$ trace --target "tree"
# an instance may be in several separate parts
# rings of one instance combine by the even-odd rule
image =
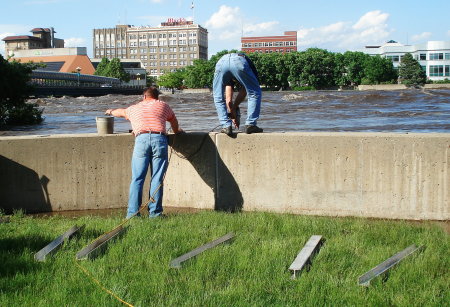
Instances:
[[[297,78],[302,86],[311,86],[317,89],[325,88],[335,86],[334,77],[335,63],[334,58],[334,54],[323,49],[315,48],[310,48],[305,51],[300,53],[295,66],[302,70]]]
[[[181,88],[183,85],[184,76],[185,72],[181,69],[174,72],[168,72],[158,78],[157,83],[160,86],[173,89],[177,88]]]
[[[194,65],[188,66],[185,69],[185,81],[184,85],[190,88],[200,88],[211,87],[214,73],[214,68],[211,62],[207,60],[202,59],[194,60]]]
[[[107,71],[109,63],[110,62],[108,58],[104,57],[103,57],[101,61],[98,65],[95,72],[93,73],[96,75],[102,76],[106,76]]]
[[[153,76],[151,76],[147,71],[146,82],[146,86],[149,87],[155,85],[157,82],[157,77]]]
[[[364,62],[364,77],[361,84],[370,84],[391,83],[395,83],[397,79],[397,73],[393,66],[392,61],[386,58],[383,58],[378,55],[376,56],[368,56]]]
[[[348,51],[343,54],[337,53],[335,55],[335,60],[336,64],[335,69],[335,81],[336,85],[344,86],[347,85],[360,85],[364,76],[364,64],[369,55],[361,52],[354,52]]]
[[[128,82],[130,81],[130,74],[126,73],[120,61],[121,60],[117,58],[113,58],[109,63],[107,67],[106,76],[109,77],[117,78],[123,81]]]
[[[96,70],[94,74],[96,75],[108,77],[117,78],[123,81],[128,82],[130,81],[130,74],[126,73],[120,61],[120,59],[116,58],[115,58],[110,61],[108,58],[104,57],[98,65]]]
[[[42,122],[42,110],[35,104],[30,104],[26,103],[26,100],[33,91],[33,87],[29,84],[31,72],[37,65],[32,63],[23,64],[16,61],[9,62],[0,55],[0,125],[13,125],[36,124]]]
[[[406,53],[401,60],[399,67],[398,73],[402,83],[408,85],[421,85],[425,84],[427,78],[426,74],[422,69],[418,61],[414,59],[410,53]]]

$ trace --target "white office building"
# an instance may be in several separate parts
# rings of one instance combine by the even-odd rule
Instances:
[[[397,68],[401,62],[403,56],[407,53],[411,53],[414,58],[420,63],[427,76],[431,80],[439,80],[450,79],[450,41],[429,41],[425,43],[413,45],[404,45],[394,41],[390,41],[381,46],[367,46],[361,51],[371,55],[379,55],[391,59],[395,67]]]
[[[101,58],[106,57],[110,59],[114,58],[125,59],[140,60],[149,74],[153,76],[158,76],[170,71],[172,72],[189,65],[193,65],[194,59],[207,59],[208,53],[208,31],[199,25],[184,19],[169,19],[158,27],[142,26],[138,27],[127,25],[118,25],[114,28],[93,29],[93,49],[95,58]]]

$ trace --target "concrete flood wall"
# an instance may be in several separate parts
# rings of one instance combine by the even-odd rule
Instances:
[[[449,187],[449,158],[450,134],[337,133],[268,133],[252,135],[240,134],[233,138],[220,134],[189,133],[171,138],[173,149],[164,187],[164,206],[227,210],[256,210],[334,216],[356,216],[384,218],[450,220]],[[39,137],[0,137],[0,183],[1,207],[8,211],[22,207],[28,212],[126,207],[130,174],[130,162],[134,138],[128,134],[100,136],[89,134]]]

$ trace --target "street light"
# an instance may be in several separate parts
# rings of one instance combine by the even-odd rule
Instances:
[[[76,69],[77,73],[77,82],[79,88],[80,85],[80,72],[82,68],[81,67],[77,67]]]

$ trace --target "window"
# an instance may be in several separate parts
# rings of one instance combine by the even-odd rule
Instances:
[[[167,48],[159,48],[159,52],[164,53],[162,52],[166,52]]]
[[[398,55],[393,55],[395,56],[386,56],[386,58],[391,60],[393,62],[399,62],[400,59]]]
[[[430,65],[430,70],[429,72],[430,76],[443,76],[444,74],[444,66],[442,65]]]
[[[419,59],[422,60],[426,60],[426,54],[420,54],[420,55]]]
[[[444,58],[444,54],[442,53],[430,53],[430,60],[443,60]]]
[[[445,65],[444,74],[444,76],[450,76],[450,65]]]
[[[155,48],[150,48],[148,49],[150,53],[156,53],[157,51],[157,49]]]
[[[445,60],[450,60],[450,53],[445,53],[445,57],[444,55]]]

